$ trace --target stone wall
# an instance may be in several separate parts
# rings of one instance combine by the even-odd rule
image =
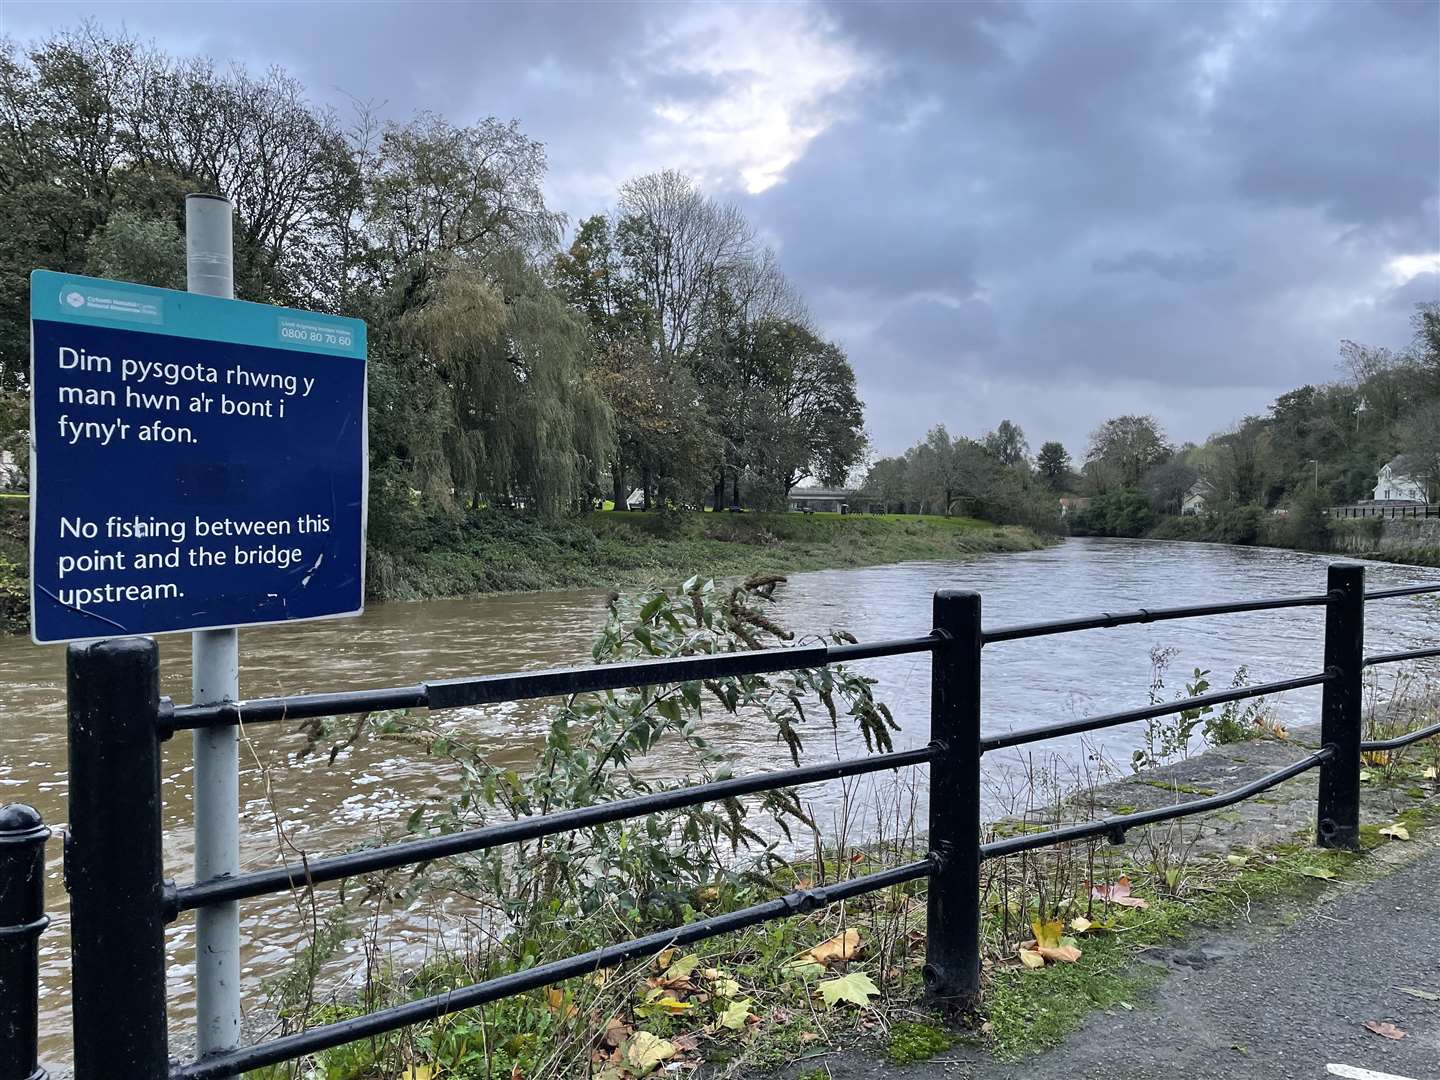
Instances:
[[[1440,565],[1440,518],[1398,519],[1365,518],[1334,520],[1330,525],[1333,548],[1336,552],[1431,565]]]

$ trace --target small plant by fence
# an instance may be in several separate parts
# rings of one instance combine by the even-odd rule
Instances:
[[[119,638],[69,647],[70,822],[64,854],[71,909],[74,1044],[76,1080],[217,1080],[396,1030],[693,943],[915,880],[928,879],[925,984],[934,999],[960,1007],[973,1006],[980,994],[981,868],[985,860],[1098,836],[1119,844],[1130,829],[1232,806],[1311,769],[1320,770],[1315,842],[1326,848],[1358,847],[1361,753],[1391,750],[1440,734],[1440,723],[1386,740],[1362,741],[1362,677],[1367,667],[1440,657],[1440,646],[1365,656],[1365,602],[1440,591],[1440,584],[1365,592],[1363,566],[1335,564],[1324,593],[1220,604],[1148,609],[985,630],[978,593],[941,591],[933,599],[933,630],[927,635],[870,643],[813,645],[427,682],[415,686],[176,707],[159,695],[158,648],[149,639]],[[929,765],[929,847],[923,859],[822,887],[804,888],[765,902],[374,1012],[178,1064],[171,1060],[167,1033],[164,928],[185,912],[706,803],[917,765]],[[441,709],[804,669],[887,656],[925,653],[932,655],[930,739],[925,747],[729,779],[180,886],[163,879],[160,770],[160,744],[180,730],[303,719],[395,709]],[[1231,791],[1192,801],[981,843],[981,758],[988,752],[1311,686],[1322,686],[1321,750]],[[1011,641],[1124,625],[1307,606],[1326,610],[1323,667],[1319,672],[993,736],[981,734],[982,650]],[[43,1080],[36,1055],[38,938],[43,929],[44,824],[27,806],[0,809],[0,1038],[0,1080]]]

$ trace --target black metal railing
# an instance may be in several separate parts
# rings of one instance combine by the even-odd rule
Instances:
[[[1356,505],[1331,507],[1326,510],[1327,515],[1333,518],[1380,518],[1384,519],[1429,518],[1440,518],[1440,505],[1430,504],[1415,504],[1399,506],[1369,505]]]
[[[1361,681],[1366,667],[1439,657],[1440,647],[1364,656],[1364,603],[1440,591],[1440,584],[1365,592],[1363,566],[1335,564],[1324,594],[1125,612],[984,630],[978,593],[943,591],[935,594],[931,634],[868,644],[784,648],[428,682],[406,687],[173,707],[158,694],[158,649],[150,639],[124,638],[73,645],[69,649],[70,821],[66,844],[66,881],[70,894],[76,1080],[215,1080],[374,1036],[642,957],[907,882],[928,878],[925,982],[935,999],[972,1005],[980,990],[980,873],[982,861],[1042,847],[1100,837],[1119,843],[1130,829],[1230,806],[1314,768],[1320,770],[1316,838],[1321,846],[1354,848],[1358,842],[1361,751],[1394,749],[1440,733],[1440,724],[1387,740],[1361,741]],[[181,913],[728,798],[917,765],[929,765],[928,852],[915,862],[823,887],[799,890],[763,903],[361,1016],[175,1065],[169,1058],[165,1005],[165,925]],[[654,792],[639,797],[184,885],[164,881],[161,862],[160,744],[178,730],[407,708],[436,709],[808,668],[887,655],[932,654],[930,742],[921,748]],[[981,843],[980,764],[985,752],[1309,686],[1322,686],[1321,750],[1238,788],[1199,800]],[[1303,607],[1326,609],[1322,672],[991,736],[981,736],[981,654],[986,645],[1105,627]],[[19,867],[42,873],[44,830],[37,814],[0,814],[0,1029],[20,1032],[20,1042],[0,1041],[0,1080],[39,1080],[45,1075],[35,1062],[36,940],[43,923],[38,886],[11,888]]]

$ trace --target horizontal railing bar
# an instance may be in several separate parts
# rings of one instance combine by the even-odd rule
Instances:
[[[1415,660],[1440,657],[1440,646],[1401,652],[1374,655],[1364,659],[1364,666],[1373,666],[1404,662]]]
[[[1440,584],[1427,584],[1429,585],[1409,586],[1366,592],[1363,598],[1367,601],[1415,595],[1440,593]]]
[[[985,644],[1086,630],[1171,620],[1287,608],[1323,606],[1331,602],[1328,594],[1244,601],[1222,604],[1196,605],[1169,608],[1139,609],[1133,612],[1105,613],[1093,616],[1019,625],[984,631],[983,638]]]
[[[981,859],[992,859],[1038,848],[1100,836],[1107,836],[1112,843],[1121,843],[1127,831],[1136,827],[1224,808],[1249,798],[1313,768],[1334,755],[1335,748],[1328,746],[1301,760],[1231,791],[1189,802],[1160,807],[1125,815],[1118,815],[1045,832],[1002,839],[980,845]]]
[[[171,1080],[213,1080],[293,1059],[472,1008],[657,953],[666,948],[687,945],[777,919],[815,910],[829,904],[929,876],[933,868],[930,858],[827,886],[800,890],[757,905],[524,970],[358,1017],[330,1024],[244,1048],[217,1053],[171,1071]]]
[[[201,705],[180,705],[173,708],[169,724],[171,730],[179,730],[287,720],[295,720],[369,712],[422,708],[428,706],[424,684],[405,687],[310,694]]]
[[[538,815],[503,824],[316,859],[303,864],[209,880],[175,889],[169,913],[173,919],[181,911],[264,895],[506,845],[719,800],[928,763],[936,756],[934,746],[771,772],[655,792],[627,799],[545,815]]]
[[[410,708],[443,709],[635,687],[821,667],[830,663],[933,650],[940,639],[931,635],[852,645],[815,645],[645,660],[433,681],[403,688],[303,695],[201,705],[175,706],[167,725],[170,730],[223,726]]]
[[[1418,729],[1390,739],[1362,741],[1360,745],[1362,752],[1385,751],[1401,749],[1412,744],[1434,736],[1440,735],[1440,723],[1424,728]]]
[[[832,645],[828,647],[829,663],[841,663],[897,655],[932,651],[946,639],[936,633],[910,638],[901,638],[852,644]]]
[[[1124,711],[1100,715],[988,737],[981,737],[981,753],[1068,735],[1081,733],[1182,712],[1189,710],[1317,685],[1330,681],[1334,676],[1327,673],[1228,689]]]

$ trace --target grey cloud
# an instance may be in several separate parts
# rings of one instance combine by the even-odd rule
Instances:
[[[900,449],[936,420],[975,434],[1007,415],[1076,447],[1110,411],[1155,411],[1181,440],[1201,438],[1296,384],[1333,378],[1338,338],[1403,345],[1413,302],[1439,298],[1433,273],[1395,286],[1386,275],[1391,259],[1440,250],[1440,4],[1332,2],[1326,3],[833,3],[815,20],[865,59],[867,72],[798,121],[828,124],[770,190],[748,197],[736,176],[727,191],[763,226],[827,332],[850,350],[881,451]],[[428,106],[459,120],[512,115],[549,148],[552,199],[575,218],[609,206],[613,181],[664,158],[667,134],[654,109],[669,102],[701,107],[743,90],[732,78],[690,73],[673,55],[698,43],[669,31],[692,9],[674,5],[248,4],[130,4],[123,9],[128,26],[174,50],[290,67],[323,100],[384,99],[395,116]],[[5,30],[23,36],[91,14],[113,25],[117,8],[99,4],[4,2]],[[788,63],[786,41],[763,42],[778,66]]]
[[[1163,253],[1146,249],[1136,249],[1114,257],[1100,257],[1092,261],[1092,269],[1099,274],[1151,273],[1167,281],[1178,283],[1191,283],[1211,280],[1231,274],[1235,269],[1235,262],[1232,256],[1212,251]]]

